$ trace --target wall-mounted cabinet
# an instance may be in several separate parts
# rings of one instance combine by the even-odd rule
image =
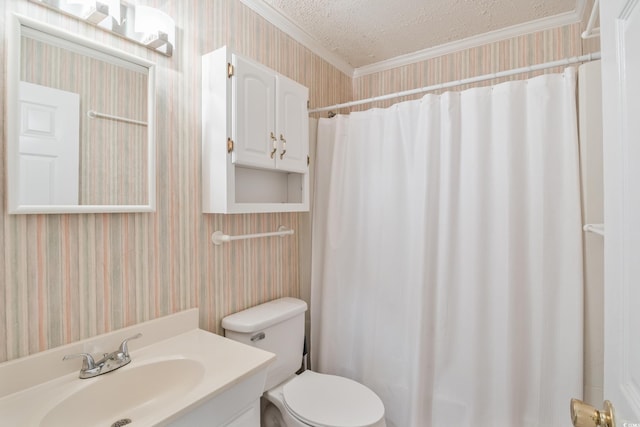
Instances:
[[[249,213],[260,212],[305,211],[309,210],[309,131],[307,107],[309,89],[256,62],[236,54],[225,46],[203,56],[202,61],[202,88],[203,212],[208,213]]]

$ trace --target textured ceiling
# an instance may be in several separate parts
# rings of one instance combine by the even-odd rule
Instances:
[[[577,0],[262,0],[300,27],[325,48],[339,56],[355,68],[459,40],[539,19],[546,18],[575,10]]]

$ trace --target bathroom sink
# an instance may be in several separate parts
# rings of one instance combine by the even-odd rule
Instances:
[[[135,420],[140,418],[140,414],[155,408],[161,408],[187,392],[202,380],[205,369],[200,362],[188,359],[174,359],[158,361],[139,366],[128,366],[85,382],[86,386],[67,397],[59,403],[44,416],[41,423],[42,427],[64,426],[69,427],[85,427],[91,425],[103,425],[108,426],[120,420],[126,419]]]
[[[259,418],[259,398],[262,393],[268,367],[276,355],[239,343],[198,328],[198,309],[191,309],[0,364],[0,426],[41,427],[135,426],[188,427],[199,425],[223,426],[237,418],[238,414],[249,413]],[[104,374],[89,378],[79,379],[82,360],[62,360],[65,355],[84,353],[96,356],[115,349],[125,339],[139,333],[143,334],[129,345],[130,363]]]

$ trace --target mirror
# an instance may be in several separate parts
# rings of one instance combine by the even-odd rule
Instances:
[[[33,213],[144,212],[155,212],[155,68],[153,63],[20,15],[12,15],[8,26],[7,91],[7,189],[9,214]]]

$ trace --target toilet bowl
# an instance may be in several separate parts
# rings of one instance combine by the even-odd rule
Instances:
[[[293,298],[281,298],[225,317],[222,322],[226,337],[266,350],[276,354],[276,360],[269,368],[263,396],[261,419],[261,427],[386,427],[383,403],[374,392],[362,384],[344,377],[319,373],[308,370],[295,374],[301,366],[304,342],[304,316],[307,306],[304,301]]]

